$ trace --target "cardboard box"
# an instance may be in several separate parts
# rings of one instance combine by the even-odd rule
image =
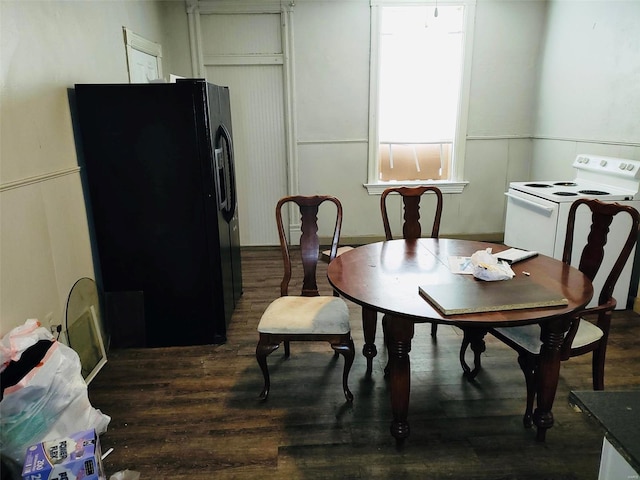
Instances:
[[[99,438],[94,429],[73,434],[65,438],[42,442],[32,446],[27,449],[22,475],[23,480],[106,480],[102,465]]]

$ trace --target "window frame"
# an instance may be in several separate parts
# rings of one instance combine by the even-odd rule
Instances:
[[[370,0],[371,13],[370,18],[371,25],[370,32],[370,68],[369,105],[368,158],[368,176],[367,181],[364,185],[370,195],[379,195],[387,188],[393,186],[432,185],[436,186],[444,193],[461,193],[468,182],[463,179],[469,101],[473,38],[473,32],[475,21],[475,10],[476,0],[430,1],[417,0]],[[450,179],[446,180],[416,181],[379,181],[379,140],[378,123],[380,52],[381,8],[391,6],[438,6],[460,5],[465,6],[463,33],[464,56],[460,95],[450,174]]]

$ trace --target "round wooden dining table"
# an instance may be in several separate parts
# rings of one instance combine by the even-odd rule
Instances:
[[[470,257],[475,251],[490,249],[494,254],[506,249],[505,245],[465,240],[421,238],[412,240],[393,240],[363,245],[336,257],[328,266],[328,279],[333,288],[346,298],[362,306],[362,317],[365,343],[362,351],[367,360],[367,374],[371,375],[371,363],[376,354],[375,338],[378,312],[385,314],[392,413],[391,433],[400,443],[409,436],[410,354],[415,323],[432,322],[459,326],[473,338],[472,349],[480,342],[489,328],[540,323],[542,342],[537,390],[537,407],[534,413],[534,422],[537,428],[537,439],[543,441],[547,430],[553,426],[552,408],[559,378],[560,364],[560,347],[573,317],[592,299],[593,288],[589,279],[577,269],[550,257],[539,255],[512,265],[515,276],[509,280],[485,282],[470,275],[452,273],[448,263],[451,257]],[[485,291],[495,292],[499,289],[520,292],[543,290],[561,298],[564,304],[540,307],[533,297],[531,305],[507,298],[492,306],[495,295],[486,295],[488,311],[481,311]],[[470,309],[468,313],[445,314],[437,304],[419,292],[421,286],[424,292],[446,291],[449,295],[448,301]],[[480,292],[475,302],[470,305],[470,287]]]

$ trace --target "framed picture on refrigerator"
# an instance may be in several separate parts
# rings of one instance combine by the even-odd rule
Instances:
[[[155,81],[162,80],[162,48],[160,44],[151,41],[144,38],[123,26],[129,76],[129,83],[150,83]]]

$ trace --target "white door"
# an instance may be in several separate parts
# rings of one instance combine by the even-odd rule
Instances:
[[[240,229],[241,246],[278,245],[278,237],[275,221],[275,206],[278,200],[287,194],[287,163],[284,103],[284,79],[280,14],[201,15],[201,37],[206,79],[211,83],[229,87],[230,95],[238,200],[238,210]]]

